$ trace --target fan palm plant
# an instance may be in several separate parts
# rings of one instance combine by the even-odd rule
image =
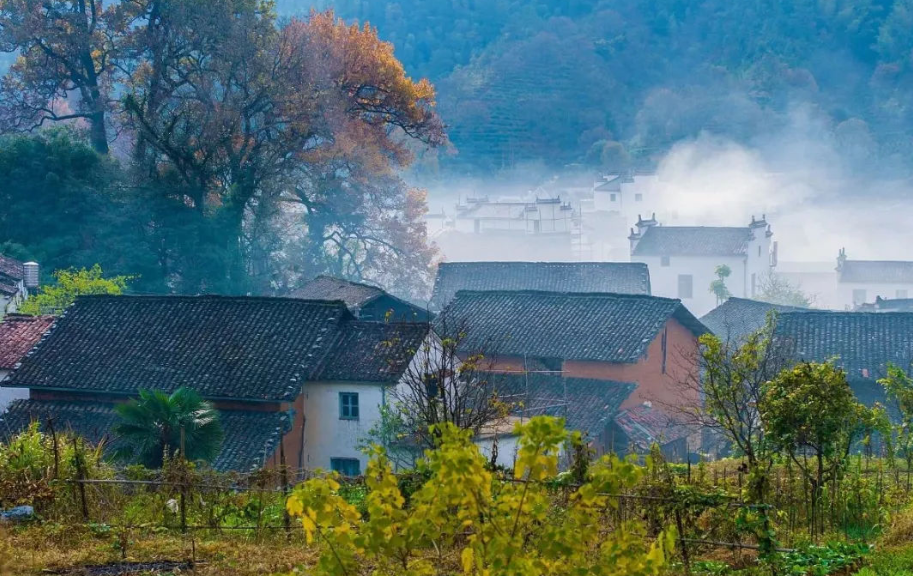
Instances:
[[[125,459],[140,463],[150,468],[161,468],[165,453],[177,453],[181,448],[181,436],[183,428],[184,459],[210,461],[218,454],[224,436],[217,411],[195,391],[183,386],[170,394],[160,391],[140,390],[138,398],[116,407],[120,420],[114,431],[124,442],[124,446],[118,454]]]

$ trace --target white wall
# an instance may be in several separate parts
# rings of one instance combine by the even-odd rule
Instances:
[[[506,468],[514,468],[518,447],[519,436],[512,434],[504,434],[497,437],[498,453],[496,463]],[[478,437],[474,443],[479,447],[481,452],[486,458],[490,460],[495,439],[491,434]]]
[[[305,415],[304,442],[305,467],[309,469],[321,468],[325,470],[331,470],[331,458],[357,458],[361,463],[361,472],[364,473],[368,458],[360,452],[359,447],[368,437],[368,432],[380,419],[380,408],[385,400],[381,385],[360,383],[316,382],[306,384],[304,388],[304,411]],[[359,394],[359,420],[340,420],[340,403],[339,396],[340,392],[353,392]]]
[[[0,414],[4,413],[12,402],[21,399],[28,399],[29,395],[28,389],[20,388],[4,388],[0,387]],[[2,383],[8,376],[10,372],[5,370],[0,370],[0,383]]]
[[[729,265],[732,275],[727,279],[726,284],[731,294],[738,297],[746,297],[746,284],[747,262],[745,257],[683,257],[671,256],[669,260],[669,266],[662,266],[660,257],[634,257],[632,261],[646,263],[650,272],[651,289],[652,295],[679,299],[678,286],[679,275],[692,275],[692,298],[682,298],[682,302],[694,314],[699,317],[705,314],[717,306],[716,297],[710,290],[711,283],[716,279],[715,270],[718,265]]]

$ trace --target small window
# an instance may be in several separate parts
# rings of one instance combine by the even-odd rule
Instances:
[[[661,256],[661,266],[664,267],[669,267],[670,265],[670,256]]]
[[[853,305],[865,304],[867,296],[865,289],[853,289]]]
[[[762,255],[762,247],[760,246],[758,246],[758,257],[761,257]]]
[[[439,385],[439,380],[437,374],[431,374],[429,373],[424,376],[423,380],[425,385],[426,396],[429,401],[435,399],[437,399],[441,392],[441,389]]]
[[[358,393],[346,393],[344,392],[339,394],[340,402],[340,419],[345,420],[359,420],[359,400]]]
[[[643,195],[642,193],[639,193],[635,194],[635,201],[637,202],[641,202],[643,199]]]
[[[611,195],[610,193],[610,200],[611,202],[615,202],[616,200],[616,194],[612,193]]]
[[[350,476],[352,477],[361,475],[360,466],[360,460],[353,458],[331,458],[331,469],[334,471],[339,473],[344,476]]]
[[[898,289],[896,292],[896,298],[899,299],[907,299],[908,297],[908,291],[904,289]]]
[[[689,299],[693,297],[693,275],[678,275],[678,297],[681,299]]]

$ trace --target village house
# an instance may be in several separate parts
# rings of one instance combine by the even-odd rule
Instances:
[[[16,314],[8,314],[0,320],[0,382],[3,382],[18,365],[22,359],[39,341],[54,322],[55,318],[51,316],[31,316]],[[28,389],[0,388],[0,415],[6,410],[10,403],[15,400],[28,398]]]
[[[750,299],[732,297],[699,319],[701,322],[724,343],[738,344],[751,334],[763,328],[772,314],[774,319],[780,314],[786,312],[801,312],[809,310],[798,307],[774,304]]]
[[[603,411],[604,422],[614,422],[612,410],[623,411],[639,406],[662,410],[682,404],[690,393],[685,383],[694,381],[699,338],[707,329],[677,300],[641,295],[523,291],[460,291],[438,319],[439,333],[453,325],[466,333],[460,346],[469,353],[484,352],[492,363],[490,369],[496,372],[526,374],[539,371],[560,376],[564,380],[554,386],[585,381],[591,394],[594,381],[603,382],[605,396],[615,398],[620,388],[632,387],[621,403],[598,400],[597,405],[611,406]],[[610,427],[587,430],[600,450],[628,451],[621,441],[613,441]],[[563,388],[557,388],[548,398],[562,397]],[[573,399],[568,397],[568,410],[578,410]],[[700,439],[691,439],[690,448],[697,449]],[[663,438],[662,431],[655,431],[656,439]]]
[[[398,321],[413,322],[429,320],[429,313],[426,307],[419,306],[396,297],[373,285],[355,282],[329,276],[318,276],[290,294],[294,298],[312,300],[343,301],[355,317],[364,321]]]
[[[701,227],[661,226],[653,216],[648,220],[638,218],[636,231],[632,229],[630,235],[631,261],[645,263],[650,267],[653,294],[680,299],[695,315],[704,315],[718,305],[717,297],[710,289],[712,282],[717,279],[716,268],[723,265],[730,267],[730,276],[724,281],[731,295],[744,298],[753,298],[759,295],[762,281],[773,271],[776,264],[776,243],[772,242],[771,228],[763,217],[759,221],[752,217],[751,223],[744,227]]]
[[[853,310],[867,303],[874,303],[877,297],[889,299],[906,299],[913,296],[913,261],[880,261],[848,260],[845,249],[840,249],[837,261],[837,309]]]
[[[778,315],[775,337],[787,357],[797,362],[827,362],[832,360],[846,372],[848,380],[859,400],[869,406],[877,402],[887,405],[883,388],[876,381],[886,375],[887,364],[893,364],[909,371],[913,366],[913,313],[879,313],[812,311],[786,312]]]
[[[646,265],[637,263],[597,262],[446,262],[439,264],[430,304],[432,310],[441,311],[461,290],[480,291],[496,291],[531,290],[553,292],[566,292],[640,294],[650,295],[651,291],[650,274]]]
[[[28,298],[30,291],[36,290],[39,285],[39,265],[33,262],[24,263],[12,258],[0,254],[0,320],[6,313],[15,313],[23,302]]]
[[[213,467],[224,470],[246,470],[278,464],[282,451],[292,468],[333,469],[345,474],[361,474],[367,461],[359,446],[379,419],[387,386],[395,385],[412,360],[404,351],[418,349],[428,334],[428,324],[365,322],[356,319],[342,302],[270,298],[202,296],[89,296],[76,299],[2,386],[29,390],[29,399],[15,401],[0,419],[0,433],[7,434],[22,430],[34,419],[45,425],[51,418],[58,429],[71,429],[93,441],[109,439],[108,447],[117,446],[115,405],[134,397],[142,389],[171,392],[180,387],[192,387],[219,410],[226,439]]]
[[[855,311],[864,312],[913,312],[913,298],[895,299],[883,298],[876,295],[875,302],[871,303],[863,304],[857,307]]]

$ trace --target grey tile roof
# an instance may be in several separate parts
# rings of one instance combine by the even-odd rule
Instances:
[[[395,382],[401,377],[431,329],[428,323],[390,323],[350,321],[343,324],[334,346],[312,380],[390,383]]]
[[[36,346],[4,385],[27,388],[61,389],[99,393],[134,394],[140,389],[156,389],[170,392],[182,386],[192,387],[205,397],[256,400],[290,400],[297,396],[303,383],[310,378],[333,345],[343,321],[353,318],[342,303],[296,300],[279,298],[144,296],[90,296],[81,298],[62,315],[40,344]]]
[[[492,290],[534,290],[560,292],[596,292],[642,294],[650,294],[650,279],[648,267],[643,263],[578,262],[461,262],[457,263],[440,263],[431,300],[432,309],[441,310],[452,300],[458,291],[465,290],[485,291]]]
[[[112,432],[119,419],[111,404],[49,400],[20,400],[13,403],[7,412],[0,416],[0,440],[6,439],[24,429],[34,420],[39,421],[42,427],[46,428],[48,416],[52,417],[56,431],[70,431],[94,443],[104,440],[109,453],[123,444]],[[291,425],[291,413],[285,412],[220,410],[219,414],[225,436],[221,451],[212,463],[213,467],[218,470],[248,471],[262,467],[263,461],[273,455],[283,434],[289,430]]]
[[[839,270],[838,277],[840,282],[855,283],[889,283],[908,284],[913,283],[913,262],[905,261],[869,261],[845,260]]]
[[[635,452],[648,452],[654,443],[664,445],[686,437],[691,434],[691,429],[677,421],[663,410],[644,405],[640,405],[620,412],[615,418],[615,423],[626,435]]]
[[[0,277],[4,277],[16,281],[22,280],[24,277],[24,264],[18,260],[0,254]]]
[[[874,303],[866,303],[859,306],[855,311],[860,312],[913,312],[913,299],[909,298],[891,299],[881,298],[879,295]]]
[[[770,303],[754,300],[731,297],[725,302],[701,318],[701,322],[721,340],[735,342],[762,328],[766,324],[769,313],[796,312],[807,311],[807,309]]]
[[[808,311],[783,313],[779,316],[775,334],[793,360],[820,362],[836,359],[837,364],[845,369],[849,380],[872,380],[884,376],[886,366],[889,362],[909,369],[913,360],[913,313],[878,313]]]
[[[330,301],[341,300],[351,309],[357,309],[369,302],[385,294],[384,290],[378,287],[328,276],[318,276],[290,294],[291,297],[309,300],[325,300]]]
[[[524,416],[551,415],[566,418],[566,428],[586,433],[593,439],[601,434],[618,412],[621,405],[636,388],[636,384],[611,381],[564,377],[559,374],[532,374],[494,374],[492,382],[496,385],[499,397],[509,404],[522,403],[522,409],[517,411]]]
[[[745,254],[752,235],[751,229],[747,227],[691,227],[653,226],[646,230],[633,251],[633,256],[729,256]]]
[[[439,333],[455,330],[465,330],[466,335],[461,344],[468,351],[489,351],[487,354],[600,361],[618,363],[634,363],[644,355],[649,346],[669,319],[675,318],[698,336],[707,330],[678,300],[641,295],[569,293],[526,291],[460,292],[436,321]]]

